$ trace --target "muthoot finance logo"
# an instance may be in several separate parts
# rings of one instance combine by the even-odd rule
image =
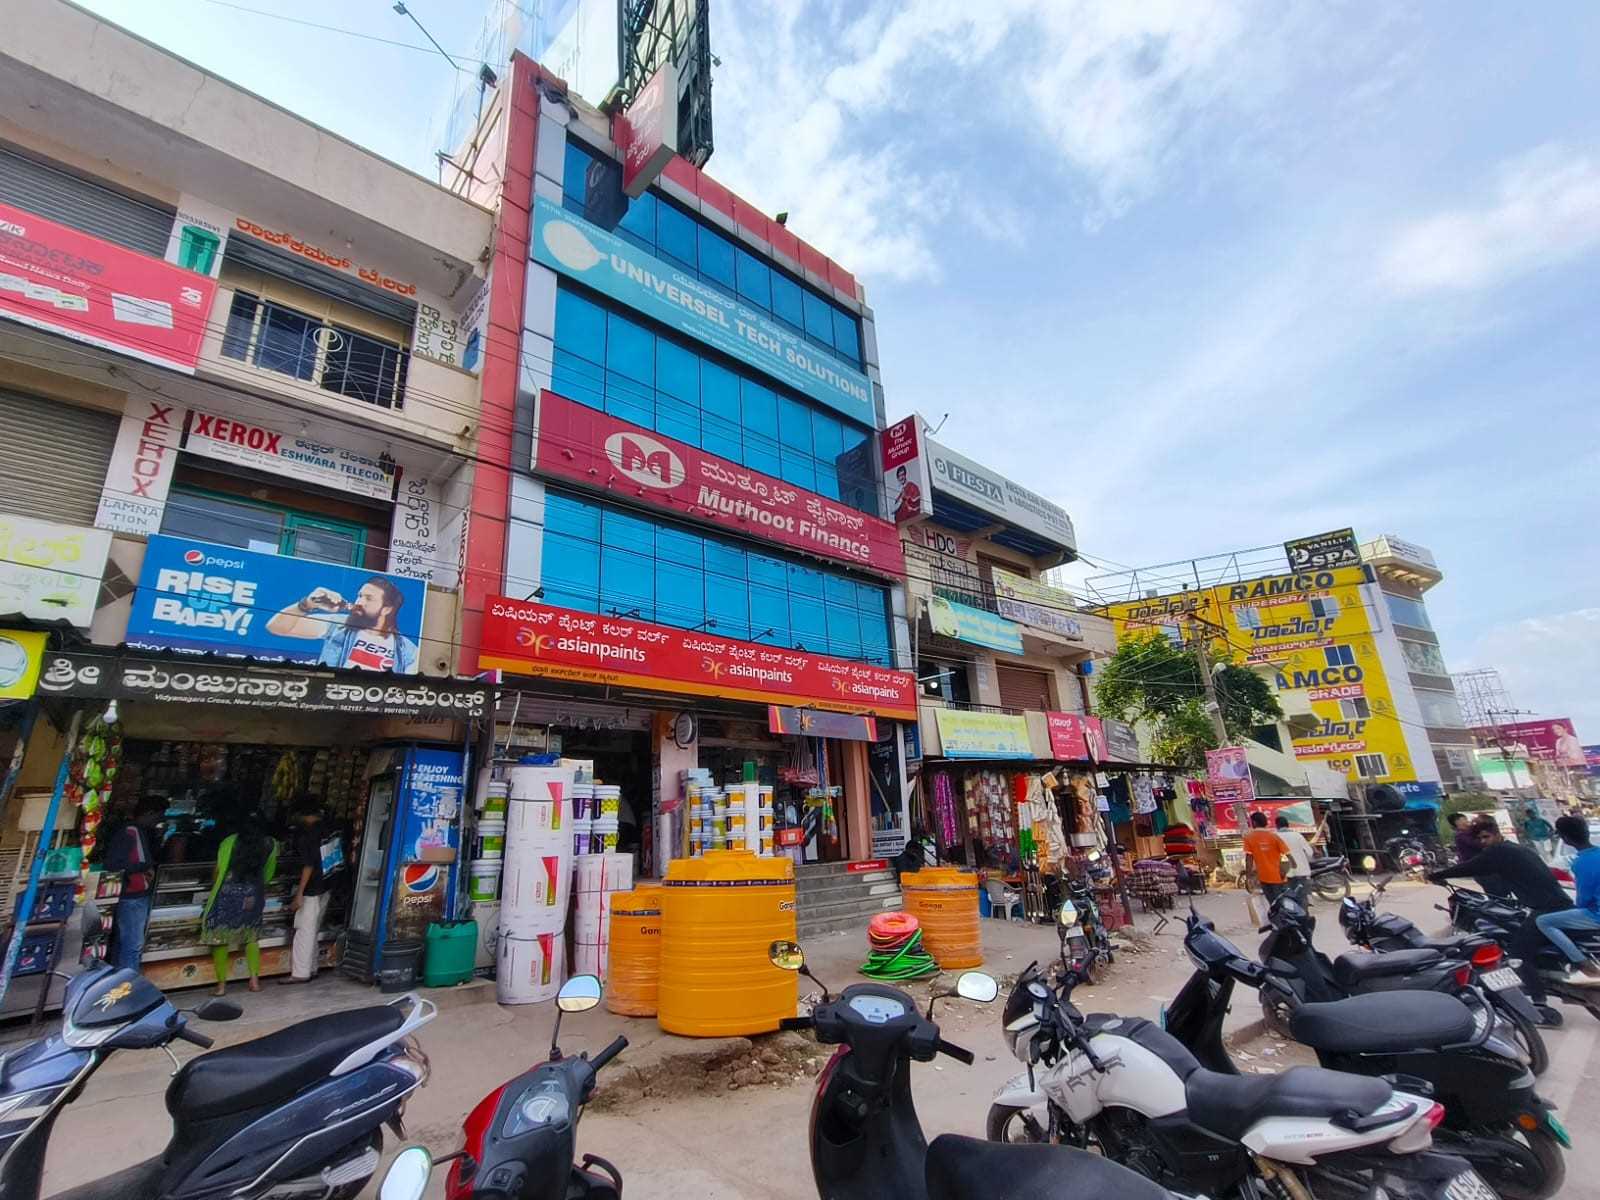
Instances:
[[[685,468],[676,454],[664,444],[646,435],[628,432],[619,432],[610,436],[604,443],[604,451],[609,461],[618,472],[630,480],[643,486],[659,489],[668,489],[680,485],[685,477]]]
[[[546,223],[542,231],[543,241],[554,258],[563,265],[577,272],[585,272],[600,262],[603,256],[589,241],[583,232],[572,224],[559,220],[553,220]]]

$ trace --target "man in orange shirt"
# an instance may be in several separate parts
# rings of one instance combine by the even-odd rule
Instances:
[[[1285,890],[1286,882],[1282,860],[1289,855],[1288,847],[1280,837],[1268,828],[1268,820],[1265,813],[1257,811],[1250,814],[1251,830],[1243,836],[1243,848],[1249,855],[1262,886],[1262,890],[1270,904]]]

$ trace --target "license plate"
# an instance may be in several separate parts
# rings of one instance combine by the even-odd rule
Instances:
[[[1473,1170],[1469,1169],[1452,1179],[1443,1192],[1444,1200],[1498,1200],[1496,1192]]]
[[[1484,973],[1481,977],[1481,982],[1484,986],[1497,991],[1521,986],[1520,976],[1512,969],[1503,967]]]
[[[1551,1132],[1565,1148],[1572,1145],[1570,1135],[1564,1126],[1553,1113],[1547,1112],[1545,1118]]]

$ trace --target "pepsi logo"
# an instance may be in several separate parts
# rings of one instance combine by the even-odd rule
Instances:
[[[190,565],[201,565],[204,561],[205,556],[202,551],[195,549],[190,549],[184,553],[184,561]]]
[[[670,489],[682,483],[686,474],[683,463],[669,447],[646,434],[631,432],[618,432],[607,438],[604,444],[604,452],[614,468],[625,477],[640,485],[658,489]]]
[[[438,884],[441,872],[438,864],[417,863],[408,865],[402,871],[402,882],[406,890],[414,894],[430,893]]]

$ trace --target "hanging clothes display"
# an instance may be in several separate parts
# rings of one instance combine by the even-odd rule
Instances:
[[[1017,776],[1022,786],[1019,798],[1019,806],[1031,828],[1039,869],[1046,874],[1057,874],[1068,850],[1067,842],[1060,815],[1052,793],[1045,788],[1039,774]]]
[[[996,771],[974,771],[967,775],[964,786],[964,797],[967,810],[969,829],[984,846],[986,862],[981,865],[1007,866],[1017,854],[1014,810],[1005,777]]]
[[[1153,813],[1156,808],[1153,779],[1149,775],[1141,773],[1132,776],[1132,791],[1133,795],[1132,808],[1135,815],[1142,815]]]
[[[948,772],[939,772],[933,776],[933,829],[942,853],[961,844],[962,840],[959,817],[952,779]]]

